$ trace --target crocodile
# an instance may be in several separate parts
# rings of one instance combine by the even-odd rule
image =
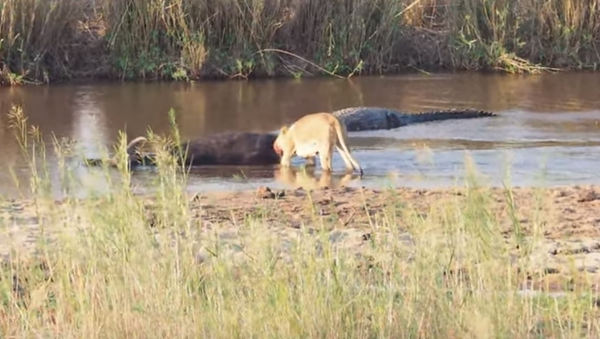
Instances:
[[[337,110],[331,113],[338,117],[345,125],[349,132],[377,130],[386,129],[388,130],[412,124],[453,119],[468,119],[484,117],[493,117],[498,115],[495,113],[481,110],[465,109],[456,109],[432,111],[425,111],[417,113],[407,113],[388,108],[380,107],[361,107],[353,107]]]
[[[279,163],[280,158],[271,146],[280,131],[264,133],[240,132],[227,132],[210,135],[181,143],[180,148],[170,147],[171,154],[178,155],[177,149],[187,150],[184,156],[177,159],[183,159],[183,164],[193,166],[216,165],[273,165]],[[434,111],[426,111],[418,113],[405,113],[388,108],[376,107],[351,107],[331,112],[344,123],[348,131],[363,131],[387,129],[392,129],[411,124],[456,119],[465,119],[498,116],[494,113],[485,111],[468,109],[457,109]],[[138,144],[147,140],[143,137],[137,137],[127,145],[128,166],[132,167],[153,165],[156,158],[155,154],[134,152]],[[96,166],[106,163],[113,167],[117,167],[117,161],[114,157],[107,160],[99,159],[86,159],[84,164]]]

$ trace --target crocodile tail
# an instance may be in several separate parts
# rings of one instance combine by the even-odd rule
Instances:
[[[488,111],[469,109],[451,109],[449,110],[425,111],[414,114],[409,115],[407,123],[409,124],[418,123],[438,121],[456,119],[469,119],[487,117],[493,117],[498,115]]]

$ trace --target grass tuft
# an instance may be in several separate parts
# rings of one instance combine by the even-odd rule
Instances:
[[[221,225],[194,216],[206,214],[196,202],[187,199],[184,188],[186,175],[167,154],[160,155],[153,192],[145,196],[133,194],[126,166],[119,166],[120,182],[108,182],[110,194],[82,199],[66,198],[58,203],[38,188],[50,186],[50,178],[44,174],[44,148],[36,128],[28,127],[23,112],[16,107],[11,115],[13,127],[34,174],[34,213],[43,232],[34,252],[6,243],[13,250],[0,269],[0,327],[3,337],[80,337],[93,338],[122,337],[139,338],[170,337],[251,338],[317,338],[330,337],[365,338],[381,337],[392,338],[573,338],[598,336],[598,311],[590,297],[573,293],[556,299],[544,294],[526,297],[517,293],[519,284],[527,279],[526,261],[516,270],[507,250],[525,239],[504,239],[498,221],[490,211],[490,199],[467,163],[466,199],[433,204],[427,216],[417,214],[402,202],[391,199],[388,207],[372,212],[365,205],[364,213],[372,213],[370,237],[362,255],[357,255],[352,248],[336,247],[329,239],[328,229],[336,228],[313,212],[322,225],[305,225],[284,243],[261,214],[250,215],[236,226],[237,241],[229,243],[216,233]],[[0,224],[3,234],[11,228],[3,217]],[[117,150],[124,161],[124,137]],[[412,238],[413,247],[398,239],[404,236]],[[150,134],[151,142],[162,143],[164,139]],[[2,202],[3,211],[13,205]]]

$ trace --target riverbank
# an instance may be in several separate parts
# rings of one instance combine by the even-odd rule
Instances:
[[[546,67],[576,70],[595,70],[600,62],[598,51],[600,12],[584,2],[553,0],[545,2],[524,2],[481,0],[393,0],[381,2],[358,0],[349,1],[283,0],[251,2],[232,0],[204,3],[182,0],[167,3],[155,0],[136,0],[127,2],[112,0],[85,1],[69,0],[38,1],[34,0],[3,0],[0,21],[0,84],[11,85],[33,82],[44,83],[77,79],[149,80],[156,79],[186,80],[267,77],[304,77],[324,74],[342,77],[361,74],[391,74],[408,71],[463,70],[498,70],[510,72],[537,72]]]
[[[257,190],[200,192],[181,196],[181,221],[200,232],[214,231],[222,235],[228,233],[236,239],[249,223],[260,221],[272,236],[280,236],[284,242],[303,230],[313,231],[326,230],[334,243],[348,241],[347,246],[360,248],[372,236],[384,237],[393,236],[409,239],[412,233],[430,232],[442,234],[447,231],[443,226],[449,222],[440,220],[441,216],[466,218],[466,212],[477,214],[478,232],[486,232],[508,242],[521,241],[542,241],[539,254],[552,262],[534,262],[536,272],[569,271],[566,267],[557,267],[568,262],[563,256],[577,255],[579,270],[600,274],[600,247],[597,212],[600,208],[600,188],[592,185],[545,188],[481,188],[427,189],[402,188],[376,189],[347,187],[279,190],[262,187]],[[2,220],[11,221],[10,233],[24,241],[19,247],[36,246],[35,237],[40,236],[41,224],[51,221],[61,228],[72,222],[81,211],[92,206],[101,209],[110,209],[112,202],[110,197],[53,201],[41,199],[13,200],[2,203]],[[132,195],[128,204],[135,204],[137,210],[129,212],[141,218],[147,228],[160,233],[160,229],[173,230],[172,220],[160,219],[166,202],[153,195]],[[9,254],[8,242],[4,237],[1,255],[6,259]],[[419,230],[410,228],[424,223],[433,228]],[[478,210],[468,211],[469,204],[476,204]],[[77,228],[91,226],[77,223]],[[198,241],[208,240],[199,236]],[[49,209],[40,208],[40,203]],[[573,246],[582,250],[572,250]],[[455,223],[465,222],[457,219]]]
[[[3,292],[7,299],[0,307],[0,321],[6,334],[25,336],[32,331],[57,335],[102,333],[102,337],[130,333],[143,337],[152,332],[192,335],[207,333],[237,332],[244,335],[259,332],[269,337],[321,333],[352,333],[359,331],[382,331],[399,338],[416,331],[429,338],[433,332],[463,338],[473,331],[492,333],[503,331],[520,338],[533,331],[544,336],[576,336],[583,331],[590,337],[598,336],[595,294],[600,282],[600,248],[597,212],[600,207],[600,188],[591,187],[487,189],[482,187],[420,190],[402,188],[377,190],[352,188],[272,191],[266,187],[256,191],[185,194],[167,184],[154,195],[140,196],[117,190],[108,198],[54,201],[44,199],[4,201],[1,207],[3,257],[9,249],[19,249],[2,271]],[[531,288],[536,290],[572,293],[557,303],[540,296],[529,298],[510,293]],[[575,323],[570,329],[549,326],[555,321]],[[475,314],[480,325],[464,320],[468,314]],[[532,331],[529,322],[544,324]],[[37,247],[37,259],[27,259]],[[403,325],[417,322],[421,324],[414,328]],[[386,322],[390,315],[398,321]],[[319,313],[322,321],[311,317]]]

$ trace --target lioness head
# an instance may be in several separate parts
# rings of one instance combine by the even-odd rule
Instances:
[[[287,134],[288,130],[289,130],[287,126],[283,126],[280,130],[280,132],[273,144],[273,148],[276,153],[280,156],[282,156],[284,150],[289,148],[289,139]]]

